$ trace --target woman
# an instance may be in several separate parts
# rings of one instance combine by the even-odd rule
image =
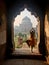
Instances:
[[[31,52],[34,52],[32,50],[34,46],[35,48],[35,46],[37,43],[35,37],[35,31],[31,30],[30,33],[30,39],[29,39],[26,41],[29,47],[31,47]]]

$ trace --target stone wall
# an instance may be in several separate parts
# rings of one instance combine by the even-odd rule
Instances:
[[[0,64],[1,62],[5,57],[6,44],[6,11],[4,2],[1,0],[0,1]]]
[[[45,16],[45,31],[46,39],[45,40],[48,52],[49,54],[49,24],[48,17],[49,13],[47,12]]]
[[[46,7],[47,11],[46,9],[45,20],[45,41],[47,49],[47,56],[46,57],[48,65],[49,63],[49,9],[47,8]]]

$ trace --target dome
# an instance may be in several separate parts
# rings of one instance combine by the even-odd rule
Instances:
[[[31,19],[30,18],[26,16],[26,18],[25,16],[22,20],[22,23],[28,23],[32,24],[31,21]]]

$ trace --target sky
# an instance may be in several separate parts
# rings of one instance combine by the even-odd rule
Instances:
[[[15,17],[14,26],[18,26],[22,23],[22,19],[26,16],[31,19],[32,25],[33,27],[37,27],[35,26],[39,23],[38,22],[35,16],[30,14],[32,13],[26,9],[28,8],[25,8],[24,10],[20,12],[20,15],[18,15]]]

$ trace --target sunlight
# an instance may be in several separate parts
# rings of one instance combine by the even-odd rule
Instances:
[[[24,10],[20,12],[20,15],[17,15],[16,19],[15,17],[14,27],[17,26],[18,26],[22,23],[22,19],[27,16],[29,19],[30,17],[31,22],[33,27],[37,27],[35,26],[39,23],[38,22],[35,16],[30,14],[32,13],[26,9],[28,8],[25,8]]]

